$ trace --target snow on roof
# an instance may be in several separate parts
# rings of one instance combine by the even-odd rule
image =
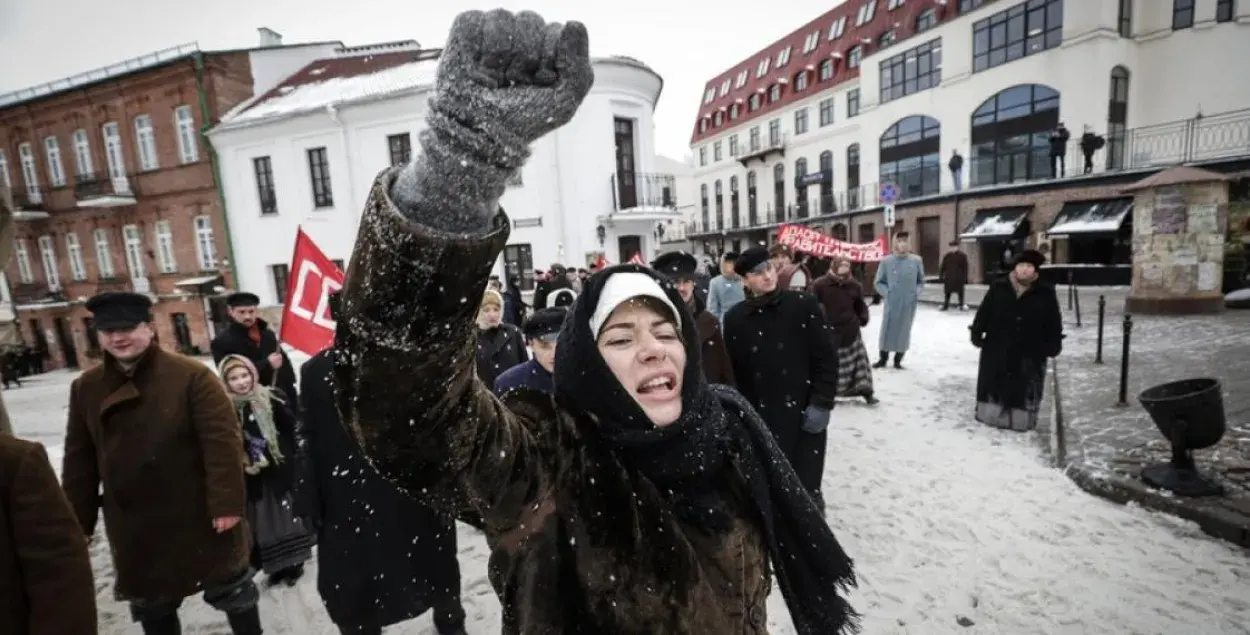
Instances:
[[[1012,208],[1001,210],[989,210],[979,213],[970,225],[960,237],[965,238],[970,238],[996,236],[1009,236],[1014,234],[1024,216],[1028,212],[1028,208]]]

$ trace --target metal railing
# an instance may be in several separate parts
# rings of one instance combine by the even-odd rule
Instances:
[[[737,156],[733,157],[740,162],[746,162],[759,157],[759,156],[767,153],[785,149],[787,142],[787,133],[780,133],[776,135],[768,135],[759,141],[754,143],[748,143],[745,148],[741,148]]]
[[[80,175],[75,182],[74,189],[76,198],[81,201],[96,198],[115,196],[122,197],[131,197],[136,196],[136,180],[132,177],[109,177],[105,175]]]
[[[35,86],[0,94],[0,108],[105,80],[124,74],[158,65],[199,51],[198,43],[192,43],[168,48],[113,64]]]
[[[673,174],[651,173],[613,173],[610,177],[610,185],[613,197],[614,209],[618,211],[642,207],[657,208],[677,208],[676,191],[676,179]]]
[[[11,190],[12,201],[15,209],[21,211],[41,211],[45,209],[48,195],[46,189],[42,187],[31,188],[24,186],[18,186]]]

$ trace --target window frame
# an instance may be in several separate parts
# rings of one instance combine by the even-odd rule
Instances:
[[[217,263],[214,229],[212,225],[211,218],[207,215],[195,216],[193,222],[197,255],[197,263],[201,271],[210,271],[215,270]]]
[[[194,113],[190,105],[179,105],[174,110],[174,120],[178,143],[180,163],[185,166],[199,161],[198,132],[196,128]]]
[[[809,115],[810,117],[809,107],[802,107],[794,111],[794,131],[796,136],[806,134],[809,130]]]
[[[47,163],[50,186],[55,188],[64,187],[66,184],[66,175],[63,166],[63,162],[59,144],[59,140],[55,135],[51,135],[44,138],[44,152]]]
[[[1233,22],[1236,18],[1236,0],[1217,0],[1216,5],[1215,21],[1219,23]]]
[[[40,263],[44,271],[46,284],[51,292],[62,289],[58,260],[55,248],[55,238],[50,234],[45,234],[37,237],[37,245],[40,256]]]
[[[319,209],[334,208],[333,191],[328,159],[328,150],[326,146],[305,149],[308,166],[311,189],[313,197],[314,208]]]
[[[846,95],[847,109],[846,117],[849,119],[858,116],[860,111],[860,88],[854,88],[847,91]]]
[[[97,265],[97,276],[101,279],[112,279],[116,277],[116,269],[112,258],[111,245],[109,239],[109,233],[107,228],[99,227],[92,230],[92,236]]]
[[[937,37],[884,60],[879,63],[879,103],[884,104],[911,95],[939,87],[942,79],[942,37]]]
[[[139,169],[144,172],[159,170],[160,166],[154,123],[151,116],[147,114],[141,114],[134,117],[133,124],[135,134],[137,155],[139,162]]]
[[[81,243],[76,232],[71,231],[65,234],[67,256],[70,266],[71,278],[75,281],[85,281],[87,276],[86,266]]]
[[[1196,0],[1173,0],[1172,15],[1172,25],[1171,27],[1173,31],[1185,29],[1194,27]]]
[[[832,96],[820,101],[818,105],[818,123],[819,127],[823,127],[834,124],[835,119],[835,100]]]
[[[74,143],[76,176],[80,180],[86,180],[82,177],[89,179],[94,177],[94,160],[91,153],[91,148],[89,135],[85,129],[79,128],[72,133],[72,139]]]
[[[178,269],[172,225],[171,221],[167,219],[162,219],[155,222],[153,226],[154,238],[156,249],[158,270],[163,274],[177,273]]]
[[[981,72],[1017,61],[1061,46],[1063,41],[1064,5],[1062,0],[1028,0],[972,23],[972,47],[973,73]],[[1031,27],[1035,20],[1041,23],[1036,28]]]
[[[253,174],[256,186],[260,211],[260,216],[273,216],[278,214],[278,207],[276,197],[276,190],[273,176],[272,161],[270,156],[266,155],[252,158]]]

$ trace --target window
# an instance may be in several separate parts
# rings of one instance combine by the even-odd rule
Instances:
[[[704,104],[709,104],[714,100],[716,96],[715,91],[715,87],[709,87],[706,89],[704,99]]]
[[[775,102],[780,100],[782,92],[782,88],[780,84],[774,84],[769,90],[769,99],[770,103]]]
[[[710,202],[708,189],[708,185],[705,183],[700,185],[701,209],[701,213],[702,227],[704,231],[710,231]]]
[[[1049,136],[1059,123],[1060,94],[1052,88],[1036,84],[1026,84],[1007,88],[992,96],[980,105],[972,114],[970,139],[972,151],[969,174],[972,186],[1014,182],[1038,178],[1048,178],[1051,174],[1049,155]]]
[[[123,145],[119,125],[115,122],[108,122],[102,126],[101,130],[105,145],[108,173],[109,177],[113,180],[115,189],[120,183],[128,188],[126,169],[123,152]]]
[[[880,103],[886,103],[902,97],[937,87],[941,81],[941,38],[937,38],[882,61],[880,65]]]
[[[858,88],[856,88],[848,91],[846,95],[847,99],[847,118],[851,118],[856,116],[859,114],[860,104],[860,92]]]
[[[387,136],[387,142],[391,167],[395,167],[408,164],[411,160],[411,140],[409,132],[400,134]]]
[[[973,23],[973,71],[977,72],[1002,65],[1059,46],[1062,42],[1063,12],[1063,0],[1029,0]]]
[[[847,58],[848,59],[847,63],[849,68],[856,68],[860,65],[862,57],[862,46],[856,45],[850,49]]]
[[[751,94],[748,104],[749,106],[748,110],[752,112],[759,109],[761,106],[761,96],[759,93]]]
[[[1216,22],[1229,22],[1234,19],[1235,7],[1235,0],[1217,0],[1216,11]]]
[[[877,46],[878,50],[886,48],[892,45],[897,39],[896,30],[890,29],[880,35],[877,41]]]
[[[753,170],[747,173],[747,190],[748,212],[748,226],[755,226],[758,220],[757,215],[758,208],[757,201],[757,181],[756,172]]]
[[[792,47],[787,46],[779,52],[777,57],[776,68],[780,68],[786,66],[789,61]]]
[[[506,274],[508,279],[519,278],[520,282],[519,286],[524,291],[533,290],[535,285],[532,249],[530,244],[510,244],[505,246],[504,255]]]
[[[128,269],[133,280],[146,277],[146,268],[143,259],[144,254],[142,234],[138,226],[133,224],[124,226],[123,231],[125,254]]]
[[[77,129],[73,134],[76,168],[76,175],[82,180],[89,180],[93,178],[93,162],[88,134],[84,129]]]
[[[715,201],[716,223],[716,230],[722,230],[725,228],[724,205],[724,201],[722,181],[718,179],[714,185]]]
[[[856,26],[862,26],[872,21],[875,15],[877,0],[869,0],[862,5],[861,4],[857,17]]]
[[[770,147],[775,147],[780,145],[781,141],[781,123],[780,119],[774,119],[769,122],[769,141]]]
[[[713,162],[720,162],[723,158],[722,145],[722,141],[716,141],[713,145]]]
[[[739,118],[740,114],[740,104],[735,103],[730,106],[729,111],[729,116],[731,120],[735,120]]]
[[[93,240],[94,244],[98,270],[98,277],[102,279],[107,279],[114,278],[116,274],[112,259],[112,255],[108,237],[108,230],[104,228],[96,228],[93,232]]]
[[[62,187],[66,184],[66,180],[62,162],[58,139],[54,136],[45,137],[45,153],[48,165],[48,171],[50,183],[54,187]]]
[[[846,152],[847,174],[847,207],[851,210],[858,209],[861,203],[860,190],[860,152],[859,143],[848,145]]]
[[[827,40],[832,41],[841,38],[844,33],[847,20],[847,16],[843,16],[836,19],[831,25],[829,30]]]
[[[333,199],[330,173],[328,165],[327,152],[325,147],[307,149],[307,155],[315,208],[325,208],[333,206]]]
[[[735,85],[736,88],[740,88],[744,86],[748,80],[749,74],[749,70],[743,70],[739,72]]]
[[[709,121],[707,117],[705,117],[700,120],[699,125],[699,133],[705,133],[709,126]]]
[[[713,125],[716,127],[720,127],[723,123],[723,112],[717,111],[713,116]]]
[[[174,247],[174,240],[170,220],[161,220],[156,222],[154,228],[158,265],[160,272],[165,274],[177,272],[177,265]]]
[[[908,198],[938,193],[941,170],[940,139],[940,124],[935,118],[919,115],[904,117],[887,129],[880,139],[880,183],[892,182],[898,187],[900,198]]]
[[[699,148],[699,162],[700,166],[707,166],[707,146],[703,146]]]
[[[774,221],[779,221],[785,218],[785,211],[786,207],[785,200],[785,168],[783,163],[777,163],[774,167],[774,206],[775,212]]]
[[[66,240],[67,256],[70,264],[72,280],[81,281],[86,279],[86,268],[81,245],[76,233],[70,232],[65,235]]]
[[[722,84],[720,90],[720,96],[723,97],[727,95],[731,87],[731,79],[725,79]]]
[[[174,110],[174,117],[177,134],[180,161],[183,165],[193,163],[199,160],[198,143],[198,134],[192,110],[189,105],[181,105]]]
[[[820,82],[829,81],[834,75],[834,65],[832,59],[824,59],[819,66],[819,73],[818,77]]]
[[[1129,38],[1133,37],[1132,28],[1132,22],[1134,6],[1133,0],[1119,0],[1118,15],[1118,30],[1120,37]]]
[[[277,304],[285,304],[290,278],[289,264],[275,264],[269,266],[271,278],[273,282],[274,293]]]
[[[1173,30],[1178,30],[1193,27],[1194,19],[1195,0],[1173,0],[1172,21],[1172,26]]]
[[[959,4],[958,9],[961,14],[967,13],[981,7],[985,0],[959,0]]]
[[[213,270],[216,265],[216,258],[213,229],[210,217],[206,216],[197,216],[194,220],[198,263],[201,271]]]
[[[796,135],[800,135],[808,132],[809,124],[809,108],[804,107],[795,111],[794,118],[794,130]]]
[[[767,74],[771,66],[771,57],[764,57],[758,64],[756,72],[756,77],[759,78]]]
[[[1106,153],[1107,169],[1119,169],[1124,167],[1124,155],[1126,139],[1127,110],[1129,97],[1129,71],[1122,66],[1116,66],[1111,70],[1107,129],[1106,134]]]
[[[804,54],[810,54],[818,45],[820,38],[820,31],[816,30],[807,35],[804,43],[803,50]]]
[[[830,125],[834,122],[834,98],[828,98],[823,100],[819,104],[819,125],[822,127]]]
[[[28,198],[32,203],[38,203],[42,201],[42,196],[39,187],[39,181],[34,153],[30,143],[22,143],[18,148],[21,165],[21,169]]]
[[[26,245],[26,241],[22,239],[15,239],[15,256],[18,266],[19,281],[23,284],[32,284],[34,281],[29,252]]]
[[[61,288],[58,265],[52,236],[45,235],[38,238],[38,243],[41,256],[41,261],[45,274],[47,285],[50,290],[57,290]]]
[[[751,153],[760,150],[760,129],[758,125],[750,129],[749,134],[749,145]]]
[[[794,91],[801,91],[806,89],[808,84],[808,71],[801,71],[795,75],[794,83],[795,81]]]
[[[730,157],[737,157],[739,152],[738,135],[734,135],[729,138],[729,153]]]
[[[904,0],[888,0],[887,5],[887,10],[892,11],[904,5]]]
[[[278,213],[271,160],[270,156],[253,157],[253,166],[261,215],[274,215]]]
[[[934,9],[926,9],[917,16],[914,29],[915,33],[920,33],[929,30],[937,25],[937,17]]]
[[[795,162],[795,198],[798,218],[807,218],[809,215],[809,208],[806,191],[807,162],[806,158],[799,157]]]
[[[0,187],[12,187],[12,183],[9,172],[7,161],[4,152],[0,149]]]
[[[134,118],[134,124],[139,157],[140,169],[146,171],[156,170],[159,166],[154,131],[150,115],[140,115]]]
[[[836,211],[833,202],[833,195],[832,191],[833,181],[833,156],[831,151],[826,150],[821,153],[819,157],[819,167],[821,176],[820,187],[820,214],[829,214]]]

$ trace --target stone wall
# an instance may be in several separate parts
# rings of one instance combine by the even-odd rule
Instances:
[[[1217,312],[1223,310],[1223,298],[1221,293],[1228,208],[1228,186],[1221,181],[1189,184],[1167,185],[1140,190],[1135,194],[1134,217],[1132,291],[1128,299],[1128,311],[1141,313],[1200,313]]]

